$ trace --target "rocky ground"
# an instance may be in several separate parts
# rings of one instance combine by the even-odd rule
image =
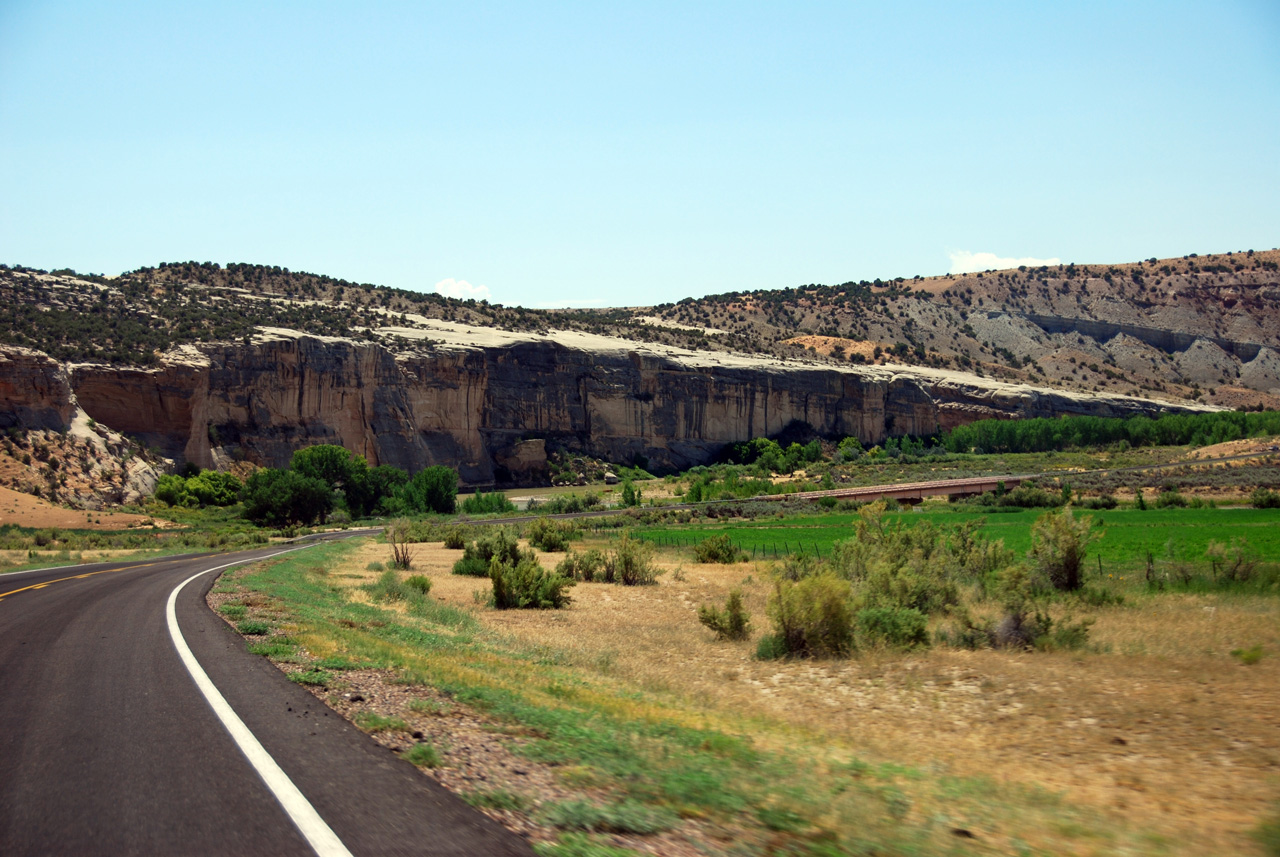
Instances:
[[[67,431],[11,429],[0,436],[0,487],[34,499],[48,501],[45,505],[95,512],[123,504],[137,503],[152,493],[161,470],[168,462],[151,460],[138,444],[92,421],[81,410]],[[35,512],[42,507],[37,503],[10,498],[9,506],[17,505],[25,509],[24,516],[49,517],[47,512]],[[88,519],[80,513],[76,519]]]

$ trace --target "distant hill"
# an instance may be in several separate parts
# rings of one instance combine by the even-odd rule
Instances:
[[[901,364],[952,369],[1005,380],[1083,391],[1198,401],[1232,407],[1280,407],[1280,249],[1106,265],[1062,265],[968,274],[727,293],[656,306],[587,310],[532,310],[358,283],[273,266],[184,262],[139,269],[114,278],[0,266],[0,342],[37,349],[61,361],[143,366],[155,364],[163,353],[183,344],[240,342],[267,327],[378,343],[394,352],[431,348],[432,320],[454,321],[474,327],[539,334],[569,330],[696,350],[807,359],[819,363]]]
[[[1276,251],[1112,266],[1075,266],[727,294],[654,307],[540,311],[391,289],[261,265],[167,264],[114,277],[0,267],[0,430],[43,433],[37,443],[109,433],[164,467],[186,463],[226,469],[240,462],[281,467],[298,447],[337,442],[370,461],[414,471],[436,463],[455,467],[469,485],[545,483],[553,456],[565,453],[670,471],[713,461],[726,445],[764,436],[856,437],[866,445],[905,435],[925,436],[985,418],[1151,415],[1212,405],[1255,408],[1280,405],[1280,290]],[[73,490],[73,479],[46,467],[49,490]],[[121,471],[114,490],[120,496],[146,474]]]
[[[944,276],[721,294],[653,308],[654,321],[709,330],[707,340],[748,350],[790,355],[805,351],[829,359],[951,367],[1007,379],[1073,389],[1202,400],[1230,407],[1280,407],[1280,250],[1143,261],[1118,265],[1062,265]]]

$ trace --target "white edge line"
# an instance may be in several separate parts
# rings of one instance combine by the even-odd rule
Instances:
[[[304,548],[295,548],[265,557],[241,560],[205,570],[186,579],[170,593],[166,607],[166,619],[171,638],[183,663],[204,696],[233,739],[317,855],[321,857],[351,857],[351,853],[234,711],[200,665],[181,634],[176,617],[176,598],[183,588],[198,577],[236,565],[259,561]]]

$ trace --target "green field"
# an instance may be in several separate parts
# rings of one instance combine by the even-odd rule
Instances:
[[[1253,553],[1265,561],[1280,561],[1280,511],[1247,508],[1189,509],[1144,510],[1133,509],[1087,512],[1095,521],[1103,536],[1091,547],[1091,568],[1100,557],[1105,571],[1131,571],[1145,568],[1148,550],[1156,560],[1200,561],[1210,541],[1227,542],[1244,537]],[[852,537],[856,513],[848,512],[712,525],[653,527],[636,529],[635,535],[662,546],[690,546],[706,538],[726,533],[749,555],[772,557],[801,552],[826,556],[835,542]],[[890,519],[947,526],[984,518],[983,532],[991,539],[1002,539],[1007,547],[1020,554],[1030,549],[1030,527],[1045,510],[1031,509],[1008,512],[987,512],[938,508],[890,514]]]

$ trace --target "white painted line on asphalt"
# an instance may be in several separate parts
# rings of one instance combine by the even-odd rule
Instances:
[[[302,547],[267,556],[241,560],[205,570],[186,579],[171,592],[166,607],[166,618],[171,637],[181,659],[213,710],[300,832],[320,857],[351,857],[351,853],[234,711],[200,665],[181,634],[176,617],[176,599],[183,588],[198,577],[236,565],[259,561],[306,548]]]

